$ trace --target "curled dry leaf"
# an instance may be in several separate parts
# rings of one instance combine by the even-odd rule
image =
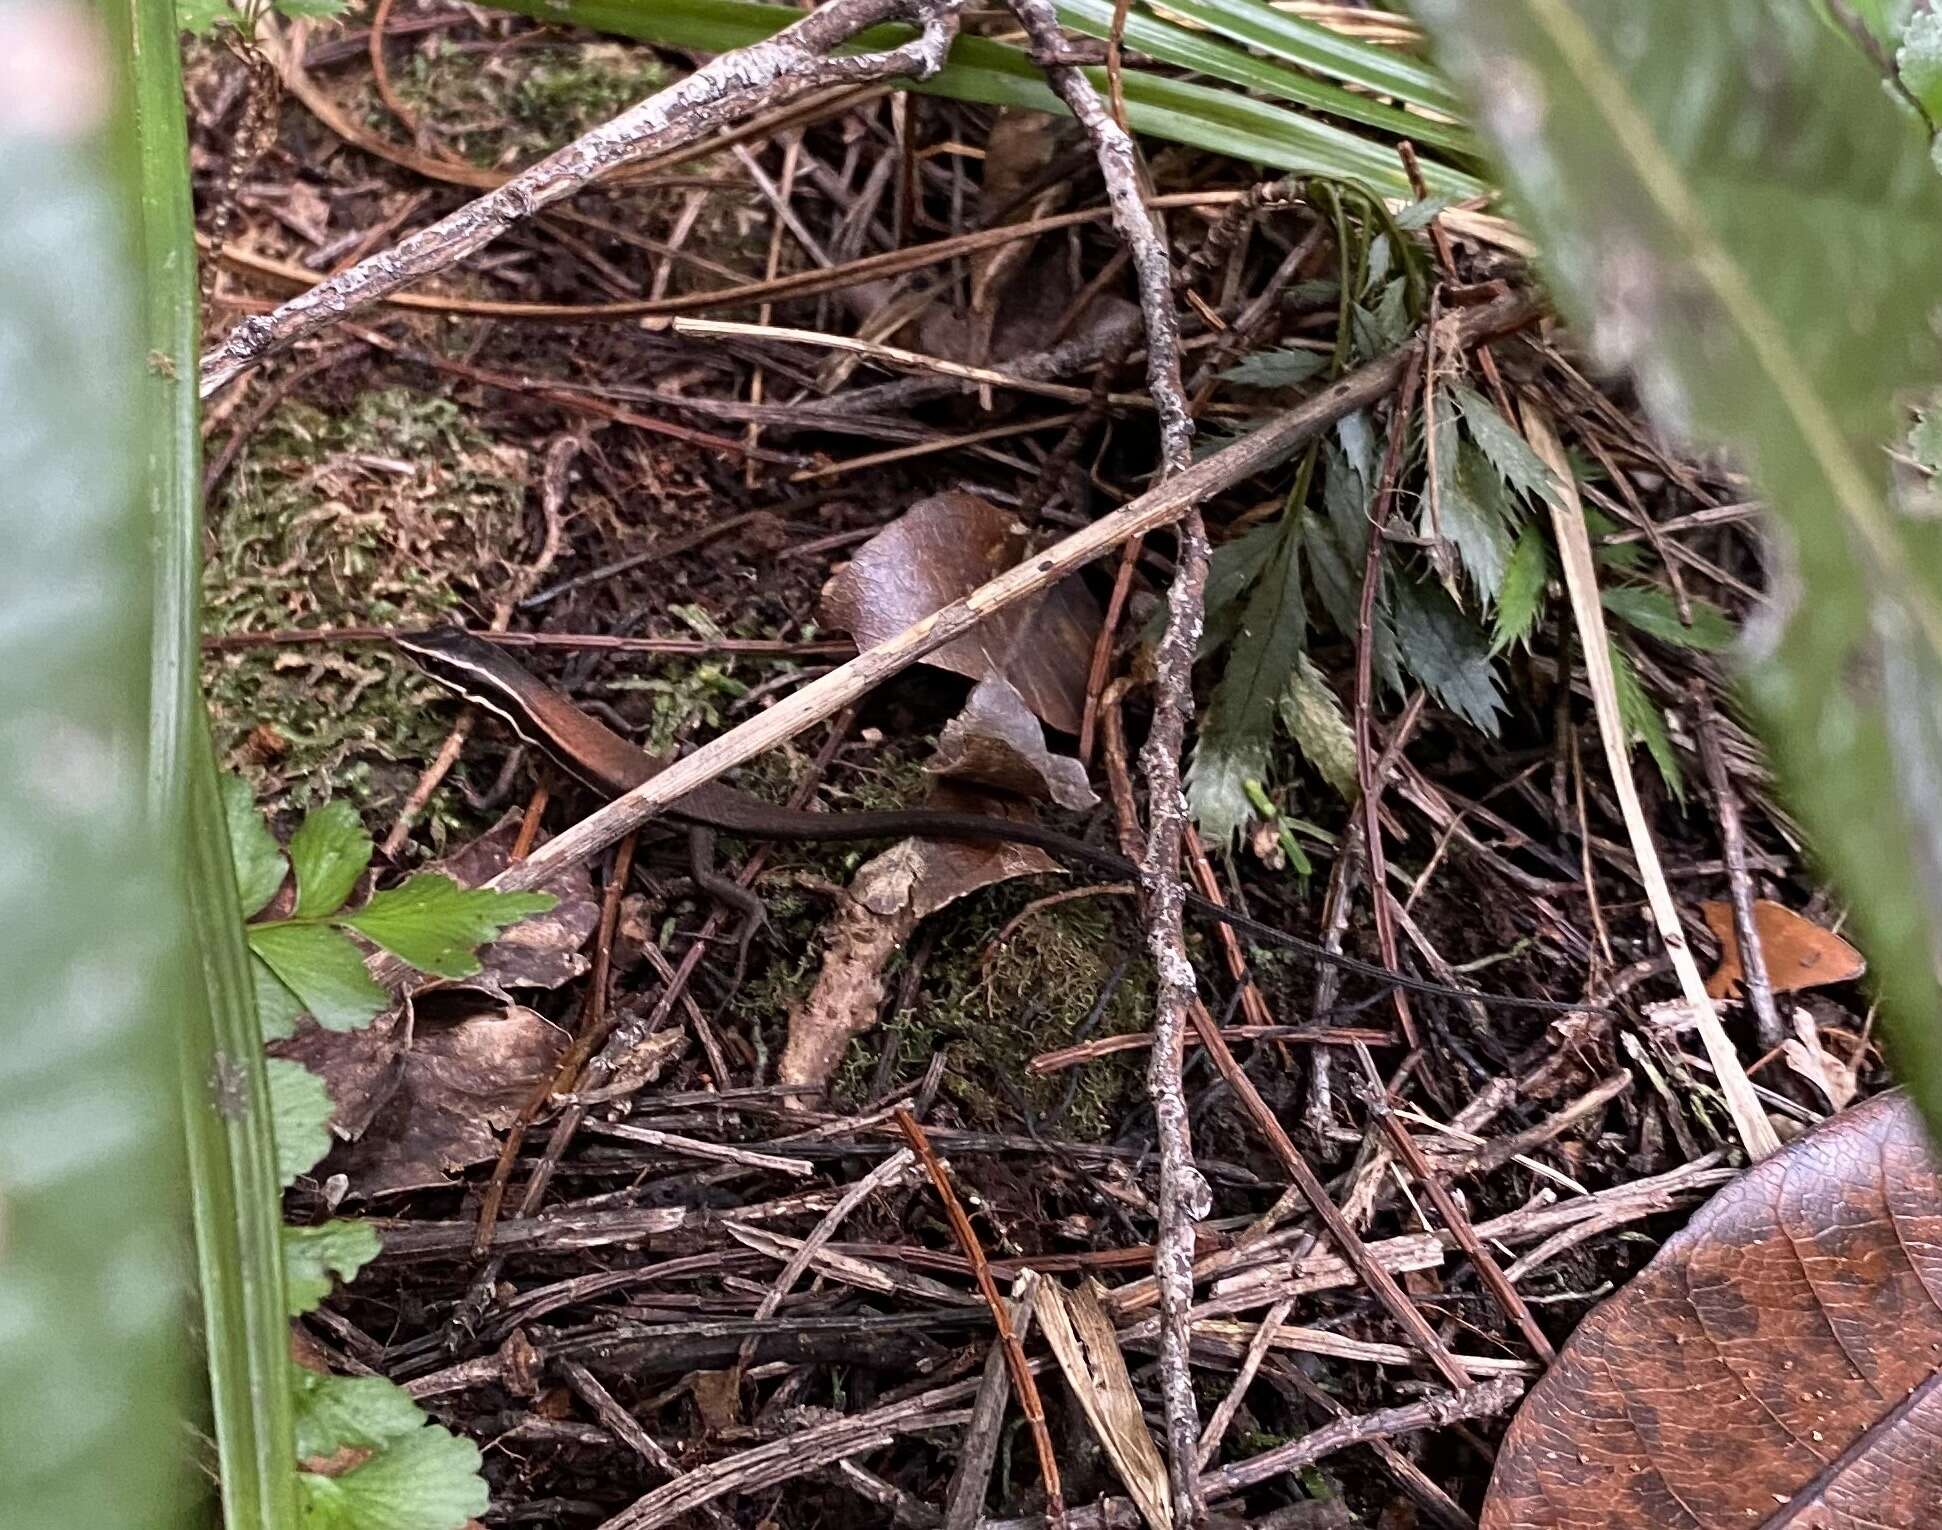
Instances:
[[[1783,1054],[1789,1068],[1813,1085],[1836,1111],[1846,1108],[1855,1098],[1858,1088],[1855,1070],[1825,1049],[1813,1017],[1804,1009],[1796,1009],[1793,1018],[1795,1035],[1784,1043]]]
[[[1015,877],[1063,871],[1059,864],[1035,846],[907,838],[859,868],[832,924],[821,968],[809,994],[789,1011],[787,1040],[777,1075],[781,1084],[825,1089],[850,1039],[875,1023],[885,994],[884,969],[922,919],[970,893]],[[975,799],[941,786],[932,806],[1024,816],[1031,811],[1024,804]]]
[[[1519,1412],[1504,1442],[1482,1518],[1482,1530],[1742,1530],[1926,1530],[1942,1523],[1942,1178],[1910,1101],[1897,1093],[1877,1097],[1836,1117],[1750,1170],[1709,1202],[1628,1286],[1593,1312]]]
[[[1762,898],[1754,903],[1754,922],[1774,992],[1790,992],[1853,980],[1866,972],[1865,957],[1845,940],[1777,903]],[[1730,997],[1744,974],[1731,904],[1711,900],[1700,905],[1703,918],[1721,945],[1721,963],[1706,983],[1706,992],[1715,999]]]
[[[1002,678],[991,677],[977,683],[961,712],[943,728],[937,748],[925,769],[937,775],[992,788],[1026,799],[1051,801],[1071,811],[1086,811],[1099,801],[1078,759],[1049,750],[1042,727],[1015,688]]]
[[[828,581],[820,604],[825,622],[851,634],[860,649],[868,649],[967,594],[1026,555],[1022,529],[1009,513],[973,494],[954,490],[922,500],[861,548],[854,559]],[[1071,577],[1040,596],[995,615],[970,634],[930,654],[923,662],[977,681],[993,675],[1009,679],[1032,712],[1053,728],[1073,734],[1079,730],[1092,648],[1102,616],[1096,602],[1078,579]]]
[[[363,1134],[355,1142],[339,1144],[326,1161],[324,1173],[344,1173],[353,1194],[363,1196],[445,1185],[453,1172],[495,1157],[499,1147],[495,1132],[509,1125],[539,1080],[555,1069],[567,1043],[565,1033],[534,1011],[517,1005],[462,1010],[450,1019],[439,1018],[434,1011],[466,995],[453,993],[419,1006],[413,1045],[395,1061],[395,1082]]]

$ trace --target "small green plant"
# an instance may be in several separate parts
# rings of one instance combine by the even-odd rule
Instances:
[[[298,1016],[306,1011],[328,1030],[362,1028],[382,1010],[389,998],[365,969],[363,952],[350,937],[359,935],[423,972],[453,979],[479,971],[476,947],[525,917],[553,907],[551,895],[462,888],[443,874],[420,873],[350,909],[349,896],[368,867],[375,846],[351,806],[335,801],[309,813],[291,838],[287,858],[255,810],[246,782],[227,776],[224,783],[225,807],[244,918],[251,919],[268,907],[292,872],[296,892],[289,913],[247,925],[261,1026],[267,1040],[289,1036]]]
[[[354,932],[426,973],[460,978],[480,969],[476,948],[521,919],[554,906],[551,895],[461,888],[445,876],[422,872],[352,908],[349,899],[370,864],[374,843],[349,805],[335,801],[308,814],[282,850],[256,810],[245,781],[224,777],[223,797],[235,874],[245,919],[259,915],[294,877],[289,913],[245,925],[264,1037],[286,1037],[305,1011],[329,1029],[346,1030],[366,1026],[384,1007],[388,995],[369,977]],[[293,1365],[299,1501],[306,1526],[321,1530],[454,1530],[485,1510],[488,1501],[475,1445],[432,1423],[403,1390],[382,1377],[336,1377]],[[285,1299],[292,1318],[316,1308],[337,1280],[350,1281],[379,1251],[378,1235],[365,1223],[333,1220],[282,1231]],[[328,1151],[331,1102],[323,1081],[292,1060],[271,1058],[267,1067],[278,1174],[285,1189]]]
[[[176,17],[181,29],[198,37],[208,37],[227,27],[247,40],[253,40],[263,19],[273,11],[289,19],[334,19],[347,9],[347,0],[235,0],[176,0]]]
[[[1340,702],[1306,654],[1311,590],[1328,622],[1344,636],[1360,631],[1359,601],[1381,449],[1367,416],[1357,413],[1298,465],[1284,512],[1223,544],[1211,558],[1202,658],[1226,653],[1188,774],[1189,801],[1204,832],[1221,841],[1258,817],[1277,724],[1319,776],[1347,799],[1356,793],[1353,736]],[[1386,550],[1372,620],[1376,682],[1393,693],[1409,677],[1454,715],[1495,737],[1505,709],[1496,661],[1508,648],[1530,642],[1549,601],[1557,570],[1543,511],[1555,496],[1551,475],[1518,431],[1488,399],[1456,379],[1436,383],[1428,438],[1412,440],[1401,477],[1403,501],[1419,508],[1410,536],[1425,552],[1419,557],[1403,542]],[[1633,633],[1677,647],[1717,652],[1731,640],[1732,628],[1720,608],[1694,598],[1688,622],[1664,590],[1638,576],[1639,547],[1623,543],[1600,547],[1599,562],[1616,580],[1602,592],[1606,609]],[[1406,277],[1389,275],[1388,230],[1363,254],[1344,257],[1362,297],[1348,306],[1348,347],[1337,363],[1391,349],[1409,329]],[[1683,781],[1662,714],[1649,697],[1626,648],[1613,647],[1622,712],[1635,743],[1643,743],[1673,794],[1683,798]],[[1311,351],[1271,351],[1229,370],[1226,379],[1247,386],[1280,386],[1325,375]],[[1594,537],[1619,530],[1593,510],[1585,513]],[[1320,508],[1310,505],[1315,475],[1320,474]]]

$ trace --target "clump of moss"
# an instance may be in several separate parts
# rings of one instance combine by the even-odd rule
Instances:
[[[206,628],[217,635],[287,628],[426,625],[504,580],[504,561],[521,540],[527,454],[483,436],[452,402],[399,388],[363,394],[350,408],[332,413],[305,403],[287,403],[256,433],[211,512],[212,550],[204,571]],[[430,704],[442,692],[390,651],[332,645],[238,650],[211,655],[204,668],[219,751],[274,807],[298,810],[339,793],[378,811],[394,806],[451,725],[450,709]],[[449,798],[432,804],[433,834],[459,819]]]
[[[435,129],[443,146],[482,167],[522,163],[568,142],[665,86],[671,77],[669,69],[647,49],[615,43],[541,45],[486,54],[442,40],[413,51],[394,81],[400,100]],[[373,96],[368,108],[373,126],[383,126],[384,110]]]
[[[1139,1097],[1145,1054],[1138,1050],[1108,1055],[1077,1070],[1040,1077],[1026,1071],[1033,1056],[1074,1042],[1116,967],[1121,948],[1109,929],[1111,915],[1094,900],[1078,900],[1035,912],[994,950],[990,943],[1011,917],[1044,892],[1042,884],[1027,883],[995,888],[941,914],[919,1001],[890,1022],[898,1039],[898,1081],[919,1077],[940,1049],[950,1058],[944,1086],[971,1125],[1015,1131],[1021,1099],[1037,1118],[1059,1112],[1048,1128],[1055,1136],[1087,1142],[1109,1140]],[[1151,972],[1142,958],[1130,967],[1089,1037],[1141,1031],[1150,1019]],[[865,1040],[852,1048],[838,1079],[839,1095],[855,1103],[874,1087],[881,1047]]]
[[[524,67],[510,91],[509,104],[516,118],[552,146],[580,135],[669,84],[671,71],[645,48],[615,43],[590,43],[576,48],[540,51]]]

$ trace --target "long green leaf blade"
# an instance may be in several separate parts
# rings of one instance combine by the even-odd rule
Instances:
[[[1318,23],[1279,11],[1259,0],[1166,0],[1165,9],[1205,26],[1224,37],[1308,71],[1448,117],[1460,117],[1464,109],[1456,92],[1437,70],[1419,59],[1346,35]],[[1066,0],[1059,10],[1080,27],[1076,0]],[[1412,129],[1412,137],[1421,137],[1419,127]]]
[[[271,1132],[268,1088],[223,802],[200,692],[201,477],[195,380],[200,338],[179,37],[169,0],[113,0],[103,8],[126,66],[139,177],[138,215],[147,344],[142,381],[151,420],[145,530],[154,550],[149,706],[149,802],[177,854],[176,879],[162,896],[163,907],[184,909],[201,962],[176,1037],[210,1394],[226,1530],[292,1530],[296,1523],[294,1432],[280,1242],[280,1176]]]
[[[1137,132],[1293,173],[1358,181],[1391,197],[1412,196],[1391,145],[1271,102],[1254,100],[1233,89],[1129,70],[1123,79],[1129,125]],[[566,23],[672,47],[719,53],[762,40],[800,16],[794,9],[742,0],[489,0],[493,6],[552,24]],[[971,102],[1063,114],[1064,107],[1022,50],[983,38],[963,36],[954,44],[946,67],[934,79],[910,85],[917,92]],[[1481,196],[1490,188],[1468,173],[1426,159],[1423,169],[1432,192],[1463,198]],[[860,35],[859,49],[891,46],[908,34],[901,28],[878,28]],[[1104,71],[1093,70],[1096,85],[1105,89]]]
[[[1471,133],[1452,119],[1409,112],[1372,98],[1366,90],[1382,88],[1369,83],[1389,72],[1372,67],[1342,76],[1365,89],[1352,90],[1134,9],[1126,18],[1123,35],[1126,46],[1156,59],[1250,90],[1266,94],[1459,155],[1474,156],[1480,149]],[[1221,4],[1193,8],[1222,18],[1221,30],[1254,47],[1262,35],[1278,39],[1281,31],[1271,23],[1291,21],[1257,0],[1227,0]],[[1079,32],[1101,39],[1111,36],[1114,8],[1108,0],[1065,0],[1058,9],[1062,20]],[[1341,55],[1312,45],[1307,35],[1299,35],[1278,56],[1326,74]],[[1329,37],[1327,30],[1306,22],[1295,24]],[[1367,49],[1381,62],[1388,58],[1381,49]],[[1248,26],[1269,17],[1270,25]],[[1351,64],[1366,62],[1359,56],[1351,55]]]
[[[1942,296],[1942,191],[1922,125],[1888,96],[1872,67],[1795,0],[1631,0],[1620,7],[1586,0],[1418,0],[1417,8],[1478,103],[1565,300],[1610,356],[1639,370],[1648,403],[1667,424],[1740,450],[1784,520],[1804,591],[1783,598],[1785,629],[1749,670],[1749,688],[1789,792],[1815,833],[1816,849],[1853,901],[1887,1005],[1897,1061],[1935,1126],[1942,1126],[1942,995],[1935,976],[1942,928],[1942,527],[1894,508],[1884,443],[1897,434],[1896,395],[1942,374],[1932,317]]]
[[[143,492],[145,431],[139,251],[123,212],[134,167],[118,51],[83,6],[1,2],[0,47],[19,76],[65,86],[0,104],[0,503],[7,552],[0,574],[7,661],[0,669],[0,925],[5,932],[7,992],[0,1019],[0,1522],[14,1530],[67,1530],[91,1524],[157,1530],[186,1524],[185,1412],[192,1352],[181,1318],[186,1296],[184,1189],[172,1035],[188,994],[188,959],[171,858],[146,804],[149,527]]]

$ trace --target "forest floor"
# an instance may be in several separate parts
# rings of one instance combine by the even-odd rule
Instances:
[[[1560,1344],[1744,1158],[1696,1037],[1654,1017],[1677,994],[1605,760],[1547,522],[1512,423],[1533,399],[1558,422],[1598,553],[1649,830],[1697,948],[1715,956],[1732,883],[1838,931],[1724,688],[1720,651],[1759,604],[1764,565],[1743,479],[1668,448],[1549,318],[1435,365],[1427,395],[1400,390],[1204,507],[1215,554],[1190,780],[1209,892],[1260,920],[1478,999],[1398,991],[1189,922],[1202,995],[1257,1095],[1249,1102],[1191,1045],[1184,1090],[1210,1208],[1198,1222],[1192,1372],[1214,1471],[1423,1398],[1434,1369],[1309,1214],[1264,1110],[1471,1383],[1541,1370],[1530,1329]],[[348,796],[385,845],[380,872],[502,864],[517,834],[555,835],[597,802],[497,724],[462,707],[373,634],[447,622],[545,638],[512,654],[653,753],[712,738],[906,621],[912,590],[962,591],[1143,492],[1159,456],[1121,250],[1085,143],[1054,118],[885,95],[584,192],[518,227],[420,297],[335,328],[225,392],[208,412],[207,678],[223,756],[287,829],[313,803]],[[389,1375],[484,1449],[495,1524],[598,1525],[671,1479],[710,1486],[632,1523],[965,1525],[1041,1514],[1045,1481],[1027,1424],[971,1411],[1005,1386],[974,1260],[1007,1291],[1030,1269],[1115,1333],[1134,1395],[1157,1418],[1157,1147],[1145,1080],[1155,972],[1129,890],[1021,860],[885,862],[884,847],[723,841],[723,861],[768,907],[739,984],[728,915],[654,842],[570,881],[548,958],[420,995],[408,1027],[309,1039],[355,1137],[289,1196],[293,1220],[336,1210],[387,1219],[386,1253],[302,1327],[321,1360]],[[188,73],[204,229],[234,253],[210,268],[209,335],[472,197],[480,185],[679,75],[680,57],[481,11],[384,4],[380,79],[364,22],[308,33],[260,155],[225,197],[251,74],[225,50],[195,46]],[[914,668],[734,774],[758,796],[843,812],[1023,786],[1028,812],[1108,849],[1128,843],[1153,695],[1152,644],[1177,550],[1167,534],[1141,548],[1095,671],[1120,560],[1095,563],[977,663]],[[1316,193],[1237,201],[1264,178],[1214,154],[1150,145],[1172,254],[1187,266],[1185,374],[1205,450],[1403,344],[1447,307],[1533,280],[1516,249],[1471,233],[1373,229]],[[1514,1388],[1475,1417],[1405,1433],[1351,1425],[1344,1449],[1235,1491],[1222,1511],[1262,1526],[1473,1526]],[[1733,1005],[1724,1019],[1783,1134],[1887,1079],[1856,984],[1790,994],[1786,949],[1769,949],[1784,1037]],[[978,678],[1015,681],[1037,741],[991,769],[937,760]],[[1122,1492],[1085,1409],[1047,1363],[1039,1383],[1068,1506]],[[1508,1297],[1483,1280],[1399,1151],[1398,1126],[1508,1277]],[[612,1037],[502,1161],[499,1147],[577,1033]],[[972,1255],[907,1146],[897,1107],[921,1121],[978,1239]],[[870,922],[866,893],[909,875],[928,914]],[[1356,782],[1380,777],[1379,931]],[[827,1058],[815,1084],[790,1083],[792,1034],[820,1026]],[[506,1193],[486,1256],[472,1235],[493,1182]],[[1778,1043],[1806,1036],[1829,1064],[1812,1082]],[[1396,509],[1370,560],[1368,526],[1383,491]],[[1357,609],[1369,572],[1383,585],[1372,624]],[[709,333],[682,314],[759,328]]]

